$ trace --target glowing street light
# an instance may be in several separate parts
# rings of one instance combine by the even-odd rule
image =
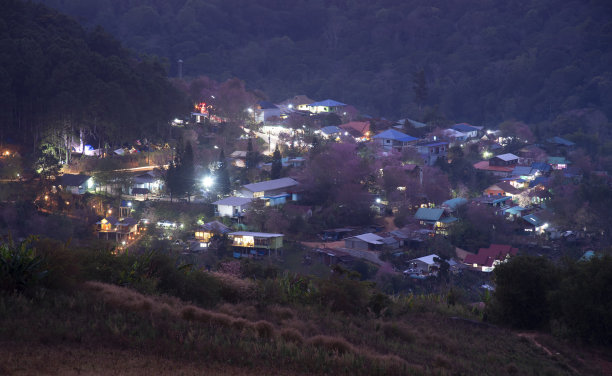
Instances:
[[[252,108],[248,108],[247,110],[249,113],[253,113],[253,109]]]
[[[209,189],[214,185],[214,178],[211,176],[205,176],[202,180],[202,184],[204,187],[204,188],[208,190]]]

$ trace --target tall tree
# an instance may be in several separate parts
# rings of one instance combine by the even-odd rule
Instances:
[[[181,176],[182,188],[184,192],[188,195],[189,201],[192,194],[195,189],[195,172],[194,157],[191,142],[188,141],[186,144],[183,155],[180,168],[181,168]]]
[[[223,195],[228,195],[231,191],[231,184],[229,174],[225,157],[224,151],[222,148],[219,156],[218,167],[216,172],[219,192]]]
[[[426,80],[424,68],[416,72],[413,78],[413,88],[415,101],[418,106],[420,112],[423,106],[427,99],[428,93],[427,85]]]
[[[257,154],[258,153],[253,150],[252,138],[250,138],[249,137],[247,146],[246,163],[246,167],[249,171],[250,170],[256,167],[257,163]]]
[[[271,170],[271,179],[276,179],[280,178],[282,167],[282,159],[281,154],[277,145],[275,150],[273,154]]]

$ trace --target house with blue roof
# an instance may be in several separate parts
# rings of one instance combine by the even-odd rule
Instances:
[[[521,217],[525,224],[524,230],[529,233],[538,234],[542,233],[550,226],[546,223],[539,217],[535,214],[528,214],[530,215],[525,215]]]
[[[334,100],[328,99],[321,101],[312,103],[308,105],[307,110],[313,113],[339,112],[348,105]]]
[[[478,128],[466,123],[460,123],[454,125],[450,128],[458,132],[464,133],[465,134],[467,138],[476,138],[478,135],[479,128]]]
[[[538,170],[537,170],[530,166],[516,166],[513,170],[512,172],[512,176],[521,179],[525,181],[530,181],[536,178],[539,173]]]
[[[448,212],[451,213],[456,212],[461,206],[465,205],[469,202],[466,198],[458,197],[443,202],[441,206]]]
[[[458,220],[456,217],[446,215],[445,209],[441,208],[419,208],[415,214],[414,218],[418,221],[421,225],[429,227],[433,230],[438,234],[447,235],[449,226]]]
[[[336,126],[331,125],[333,126],[327,126],[320,129],[320,133],[323,138],[327,139],[332,138],[336,138],[336,137],[341,135],[342,133],[342,129]]]
[[[380,133],[373,137],[374,141],[380,145],[386,150],[395,150],[401,152],[402,148],[408,145],[417,141],[419,139],[398,131],[394,129],[389,129]]]
[[[549,143],[558,146],[564,147],[568,147],[569,148],[575,146],[575,143],[566,139],[561,137],[556,136],[546,140],[548,144]]]
[[[542,174],[547,174],[551,172],[552,168],[548,163],[542,162],[535,162],[530,166],[534,169],[538,171]]]

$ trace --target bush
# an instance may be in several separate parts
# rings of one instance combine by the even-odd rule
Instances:
[[[20,243],[20,245],[15,245],[11,239],[6,243],[0,244],[0,289],[10,292],[17,291],[25,291],[36,286],[47,276],[48,272],[44,267],[44,262],[43,258],[36,254],[35,249],[31,246],[32,239]]]
[[[499,323],[522,329],[537,329],[544,328],[548,325],[550,318],[550,304],[548,295],[558,283],[559,279],[558,271],[550,261],[542,257],[524,256],[518,256],[495,268],[494,273],[496,288],[491,304],[487,313],[492,320]]]
[[[364,283],[339,277],[319,281],[318,297],[322,305],[326,305],[333,311],[339,311],[354,314],[363,312],[368,302],[368,291]]]

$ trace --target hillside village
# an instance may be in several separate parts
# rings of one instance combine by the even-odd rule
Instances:
[[[596,179],[609,188],[611,181],[605,172],[591,170],[584,162],[584,154],[572,141],[556,135],[537,142],[525,123],[507,122],[497,129],[463,123],[447,125],[427,124],[406,118],[395,121],[371,118],[349,105],[330,99],[317,102],[301,94],[277,104],[261,100],[242,110],[232,119],[218,115],[212,103],[197,102],[192,113],[169,124],[173,139],[162,146],[142,139],[116,147],[95,149],[82,138],[74,145],[61,174],[44,177],[36,189],[34,203],[39,213],[55,213],[85,221],[84,235],[105,241],[120,252],[161,247],[192,258],[211,269],[230,259],[250,259],[276,263],[282,268],[327,274],[335,268],[360,269],[363,279],[404,278],[403,289],[421,288],[419,282],[442,273],[476,273],[469,288],[477,298],[480,283],[489,281],[489,272],[518,253],[542,255],[555,260],[570,252],[576,257],[592,253],[609,238],[601,226],[593,226],[588,215],[569,221],[560,217],[558,192],[577,186],[584,179]],[[3,161],[18,157],[18,150],[5,147]],[[25,177],[19,177],[19,184],[29,184]]]

